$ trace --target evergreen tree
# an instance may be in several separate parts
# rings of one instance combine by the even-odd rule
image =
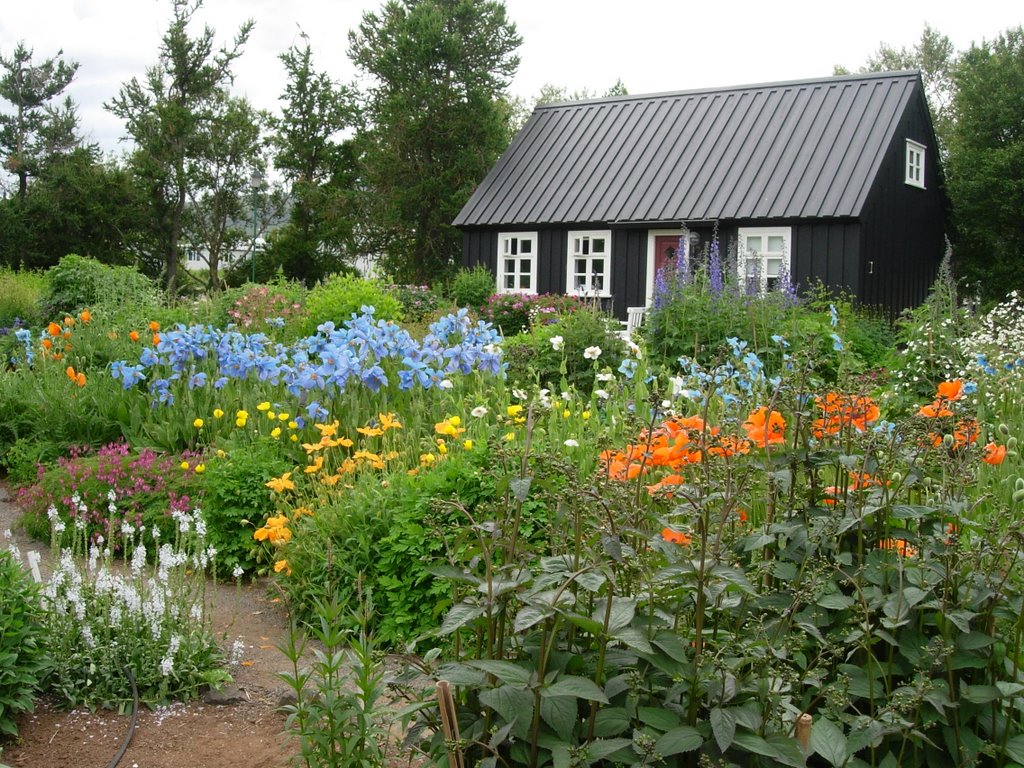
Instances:
[[[342,138],[343,133],[356,126],[357,112],[354,91],[332,81],[327,75],[314,69],[311,48],[304,34],[305,46],[291,48],[280,57],[289,78],[282,97],[282,115],[273,121],[274,165],[282,173],[289,187],[291,208],[289,222],[275,232],[268,246],[267,260],[282,266],[286,276],[311,284],[342,267],[352,257],[355,213],[356,158],[353,142]]]
[[[181,242],[188,203],[203,198],[201,165],[207,162],[211,135],[220,128],[214,124],[229,117],[227,89],[233,81],[232,68],[254,25],[250,20],[241,26],[231,46],[214,49],[214,30],[208,27],[195,38],[189,35],[189,23],[202,4],[202,0],[172,0],[173,14],[171,22],[161,41],[157,64],[147,69],[144,83],[134,78],[122,86],[118,95],[106,105],[107,109],[125,121],[128,133],[136,145],[131,166],[148,193],[152,214],[151,225],[157,260],[163,270],[168,293],[175,294]],[[251,160],[258,165],[259,157]]]
[[[453,266],[462,239],[450,223],[507,144],[510,109],[503,95],[519,64],[515,51],[522,42],[501,1],[491,0],[389,0],[379,13],[366,13],[357,31],[350,33],[349,56],[372,81],[364,101],[368,127],[361,135],[368,217],[382,244],[382,266],[397,279],[428,283],[444,276]]]
[[[3,167],[18,178],[18,196],[23,202],[27,195],[29,178],[37,175],[41,166],[54,156],[68,153],[79,145],[76,110],[69,96],[57,106],[52,103],[69,85],[77,72],[78,64],[61,60],[62,51],[38,64],[32,63],[33,51],[20,42],[10,58],[0,57],[0,66],[4,72],[0,76],[0,98],[13,106],[13,114],[0,114],[0,150],[3,154]]]

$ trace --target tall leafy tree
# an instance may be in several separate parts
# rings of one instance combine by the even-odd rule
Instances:
[[[1024,290],[1024,29],[1019,26],[999,34],[994,40],[972,45],[961,57],[953,73],[954,94],[951,109],[953,119],[947,164],[947,181],[952,201],[957,235],[955,259],[958,274],[986,298],[998,299],[1011,289]]]
[[[189,23],[202,4],[202,0],[172,0],[173,16],[161,42],[157,64],[149,68],[143,81],[133,78],[122,86],[117,96],[104,106],[125,121],[128,133],[135,143],[132,166],[148,191],[152,215],[152,230],[157,260],[163,269],[168,293],[175,293],[186,205],[202,196],[196,165],[208,150],[211,133],[210,124],[224,119],[223,107],[228,89],[233,81],[232,65],[239,56],[253,26],[251,20],[242,24],[231,45],[215,48],[214,31],[208,26],[197,36],[190,36]]]
[[[199,127],[197,149],[187,162],[189,182],[188,199],[183,218],[183,236],[192,248],[203,254],[208,270],[208,289],[215,291],[221,288],[221,267],[227,257],[238,252],[244,243],[248,248],[253,245],[246,226],[251,210],[249,201],[251,170],[254,164],[261,168],[265,165],[261,147],[263,117],[245,100],[221,92],[208,104],[209,118]]]
[[[434,281],[451,269],[461,241],[451,222],[506,145],[511,109],[502,97],[520,62],[515,52],[522,41],[502,2],[491,0],[389,0],[378,13],[366,13],[357,31],[349,33],[349,57],[371,80],[364,104],[369,127],[362,134],[368,209],[371,221],[383,238],[382,264],[395,278],[420,282]]]
[[[951,40],[939,31],[926,24],[918,41],[912,48],[901,47],[897,49],[885,43],[881,44],[876,52],[869,56],[865,64],[859,68],[859,72],[873,72],[915,69],[920,70],[941,151],[945,151],[951,129],[951,112],[954,93],[953,73],[957,63],[957,53]],[[847,69],[836,66],[835,74],[849,74]]]
[[[357,161],[352,139],[343,138],[344,134],[356,126],[358,113],[354,90],[333,82],[326,73],[315,71],[309,39],[303,33],[304,47],[294,46],[280,56],[288,77],[282,100],[282,115],[273,121],[274,165],[282,173],[289,187],[291,207],[289,222],[277,230],[269,245],[268,259],[281,264],[287,276],[311,283],[340,268],[352,257],[356,198]]]
[[[19,42],[10,58],[0,55],[0,98],[11,105],[12,112],[0,114],[0,150],[3,154],[4,168],[18,178],[18,197],[23,201],[27,195],[29,178],[38,175],[39,169],[52,157],[70,152],[79,145],[76,110],[69,96],[60,104],[53,103],[72,82],[79,64],[61,59],[62,52],[39,63],[33,63],[33,50]]]

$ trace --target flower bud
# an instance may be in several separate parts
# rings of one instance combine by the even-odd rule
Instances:
[[[943,436],[942,443],[944,448],[948,449],[952,448],[954,442],[954,438],[952,434],[946,434]]]
[[[893,483],[898,484],[902,482],[903,476],[900,472],[897,471],[892,473],[891,478]]]
[[[1015,436],[1010,436],[1006,442],[1007,448],[1011,450],[1016,448],[1018,441]]]
[[[1001,435],[1005,437],[1009,435],[1009,430],[1008,426],[1004,423],[1000,423],[998,426],[998,430]]]
[[[1014,503],[1019,503],[1024,501],[1024,489],[1020,489],[1015,491],[1012,498]]]
[[[1015,490],[1024,490],[1024,478],[1018,477],[1015,482]]]

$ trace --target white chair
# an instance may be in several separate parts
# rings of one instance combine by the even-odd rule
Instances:
[[[627,307],[627,319],[623,322],[624,328],[619,335],[624,340],[629,340],[633,332],[639,328],[643,323],[646,315],[646,306]]]

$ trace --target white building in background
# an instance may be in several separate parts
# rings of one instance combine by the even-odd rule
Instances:
[[[222,272],[233,267],[239,263],[244,263],[248,261],[250,246],[249,240],[235,248],[222,252],[217,269]],[[205,248],[193,248],[187,245],[182,247],[185,253],[184,266],[190,271],[200,271],[209,269],[208,252]],[[265,239],[258,236],[255,243],[255,247],[258,261],[260,253],[265,249]]]

